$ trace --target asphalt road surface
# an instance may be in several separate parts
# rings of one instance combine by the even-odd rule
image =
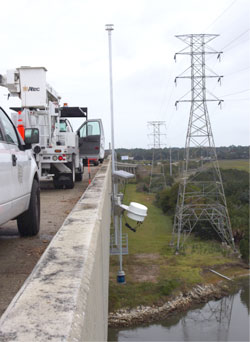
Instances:
[[[38,235],[34,237],[21,238],[18,233],[16,221],[11,221],[0,227],[0,316],[1,316],[15,295],[31,272],[44,251],[53,237],[59,229],[64,221],[87,187],[89,177],[87,168],[85,168],[83,182],[76,182],[74,189],[54,189],[52,182],[41,182],[41,222],[40,231]],[[100,167],[91,167],[91,177],[92,179]]]

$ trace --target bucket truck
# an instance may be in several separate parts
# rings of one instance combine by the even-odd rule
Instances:
[[[6,75],[0,75],[0,85],[7,88],[9,92],[9,96],[16,96],[20,98],[21,102],[21,107],[11,107],[10,109],[14,111],[11,115],[14,124],[23,138],[25,128],[38,128],[39,132],[39,143],[31,145],[32,147],[39,171],[40,180],[53,179],[55,188],[73,188],[75,181],[82,180],[83,164],[79,154],[79,139],[78,135],[74,133],[72,128],[66,117],[78,117],[87,118],[87,108],[73,107],[59,107],[60,97],[56,92],[46,81],[46,68],[42,67],[21,67],[11,70],[7,70]]]

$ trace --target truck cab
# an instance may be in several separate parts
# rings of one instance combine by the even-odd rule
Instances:
[[[78,146],[78,137],[74,132],[72,127],[68,119],[64,118],[60,118],[59,125],[59,129],[57,145],[72,146]]]
[[[102,163],[104,159],[105,145],[105,141],[103,125],[101,119],[92,119],[84,122],[77,131],[77,135],[79,136],[79,145],[80,155],[83,160],[84,165],[87,165],[88,160],[95,165]]]

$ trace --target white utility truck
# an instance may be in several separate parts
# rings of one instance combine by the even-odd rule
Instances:
[[[60,107],[60,97],[56,92],[46,81],[46,68],[42,67],[21,67],[13,70],[7,70],[6,75],[0,75],[0,86],[6,87],[9,92],[9,96],[18,96],[21,100],[21,107],[10,107],[15,112],[11,113],[13,122],[24,139],[24,132],[26,128],[38,128],[39,132],[39,143],[32,145],[33,150],[38,167],[40,180],[53,179],[55,188],[73,188],[75,181],[82,180],[83,164],[79,154],[79,137],[73,130],[69,122],[66,117],[78,117],[87,118],[87,108],[73,107]]]
[[[39,135],[36,128],[25,129],[25,136],[23,141],[14,125],[2,108],[0,106],[0,195],[0,225],[10,220],[16,219],[20,235],[25,236],[30,236],[35,235],[39,232],[40,224],[40,192],[38,172],[38,168],[31,150],[31,145],[38,142]]]

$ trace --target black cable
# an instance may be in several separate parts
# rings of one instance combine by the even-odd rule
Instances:
[[[123,211],[123,215],[125,222],[125,226],[131,230],[131,231],[136,232],[136,228],[138,228],[141,224],[143,222],[138,221],[136,226],[135,227],[131,227],[129,223],[128,223],[124,214],[124,213]]]

